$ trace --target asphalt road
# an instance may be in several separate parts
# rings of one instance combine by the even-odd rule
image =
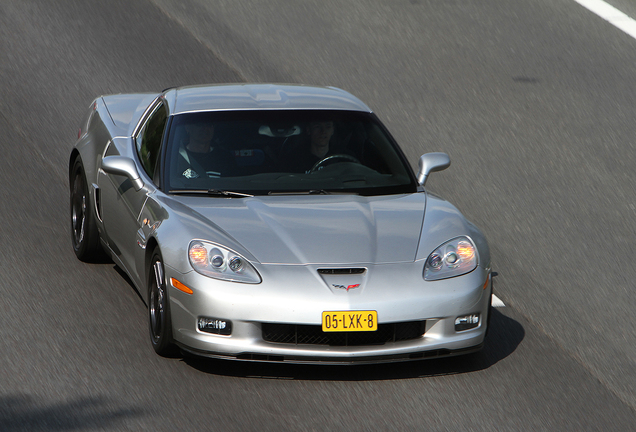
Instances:
[[[396,0],[217,1],[189,0],[71,1],[2,0],[0,8],[0,431],[184,430],[632,430],[636,421],[636,267],[630,259],[636,255],[635,136],[636,41],[570,0],[482,1]],[[452,157],[451,169],[432,176],[427,185],[455,204],[488,235],[496,271],[495,292],[507,305],[495,312],[490,340],[482,354],[473,357],[377,366],[342,367],[273,365],[156,357],[148,341],[145,304],[114,264],[85,265],[76,260],[69,242],[67,162],[82,114],[96,95],[132,91],[154,91],[175,85],[240,81],[274,81],[334,85],[352,91],[374,109],[402,144],[413,165],[424,151],[445,151]],[[611,2],[628,13],[634,6],[621,0]]]

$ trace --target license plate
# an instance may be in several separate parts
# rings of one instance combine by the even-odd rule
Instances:
[[[377,331],[377,311],[326,311],[322,313],[322,330],[325,332],[341,332],[364,331]]]

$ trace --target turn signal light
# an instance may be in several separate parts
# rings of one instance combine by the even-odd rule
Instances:
[[[207,250],[201,243],[196,243],[191,246],[189,250],[189,256],[191,261],[195,264],[206,265],[207,263]]]
[[[457,245],[457,253],[461,258],[464,261],[468,261],[473,258],[473,257],[475,253],[474,247],[468,242],[464,241],[460,241]]]
[[[486,289],[487,289],[490,283],[492,276],[492,275],[493,274],[489,273],[483,286],[484,291]]]
[[[172,286],[178,289],[183,292],[187,293],[188,294],[193,294],[193,290],[188,287],[184,284],[174,278],[171,278],[171,282]]]

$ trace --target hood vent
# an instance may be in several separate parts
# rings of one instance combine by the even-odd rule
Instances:
[[[336,275],[349,275],[362,274],[366,272],[366,268],[333,268],[331,269],[319,269],[317,270],[319,274]]]

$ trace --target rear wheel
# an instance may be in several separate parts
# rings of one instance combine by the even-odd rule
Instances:
[[[99,243],[99,235],[94,217],[93,207],[90,202],[90,198],[88,186],[83,165],[79,157],[74,162],[70,178],[70,208],[71,238],[74,251],[78,259],[87,262],[94,262],[102,257],[101,247]]]
[[[162,356],[171,356],[175,354],[177,350],[172,341],[172,329],[167,290],[166,287],[164,269],[160,251],[156,248],[153,253],[149,271],[148,284],[149,293],[148,298],[148,310],[150,337],[152,345],[156,353]]]

